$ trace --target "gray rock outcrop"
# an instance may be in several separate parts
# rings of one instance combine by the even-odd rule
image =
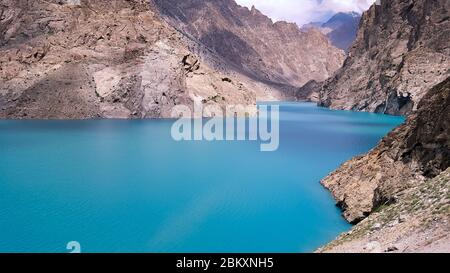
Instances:
[[[385,138],[381,142],[377,147],[367,154],[349,161],[323,180],[322,184],[331,191],[340,206],[344,211],[344,218],[353,223],[358,223],[369,215],[379,207],[385,205],[396,202],[398,194],[425,181],[438,175],[450,167],[450,77],[430,90],[420,103],[417,112],[410,116],[407,122],[396,129]]]
[[[337,109],[364,111],[401,115],[408,114],[416,110],[420,101],[430,88],[447,78],[450,74],[450,22],[449,18],[450,10],[450,2],[446,0],[427,1],[421,0],[395,1],[382,0],[380,5],[374,5],[363,15],[357,37],[342,68],[330,79],[324,84],[320,94],[320,105]]]

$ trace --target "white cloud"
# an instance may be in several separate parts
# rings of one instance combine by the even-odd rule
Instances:
[[[265,14],[269,16],[275,21],[282,20],[290,21],[302,25],[311,22],[327,20],[330,15],[339,12],[347,12],[351,11],[362,12],[368,9],[375,0],[235,0],[241,5],[249,7],[253,5]]]

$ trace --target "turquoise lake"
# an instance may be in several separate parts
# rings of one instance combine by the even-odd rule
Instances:
[[[67,253],[66,244],[71,241],[79,242],[83,252],[311,252],[350,228],[343,218],[330,194],[318,182],[345,161],[370,150],[391,130],[403,122],[403,118],[383,115],[329,110],[307,103],[283,103],[281,107],[280,146],[277,152],[260,152],[260,142],[176,142],[170,136],[171,120],[142,120],[130,121],[108,120],[82,121],[0,121],[0,252],[46,252]]]

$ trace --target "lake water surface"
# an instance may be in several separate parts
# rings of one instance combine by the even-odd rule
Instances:
[[[402,117],[328,110],[306,103],[286,103],[281,105],[280,146],[277,152],[260,152],[260,142],[174,142],[169,131],[173,121],[161,120],[120,121],[116,120],[88,121],[0,121],[0,252],[68,252],[65,247],[70,240],[80,242],[82,252],[310,252],[333,239],[340,233],[349,229],[350,225],[343,220],[330,195],[318,182],[345,161],[374,147],[384,135],[404,121]]]

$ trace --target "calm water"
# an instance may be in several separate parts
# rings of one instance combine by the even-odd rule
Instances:
[[[330,195],[318,181],[346,160],[371,149],[389,131],[402,122],[402,118],[372,114],[335,111],[315,107],[311,104],[282,104],[280,149],[273,153],[262,153],[258,142],[174,142],[170,135],[171,121],[0,121],[0,252],[67,252],[66,245],[69,241],[79,241],[83,252],[309,252],[329,241],[350,227],[342,218]]]

